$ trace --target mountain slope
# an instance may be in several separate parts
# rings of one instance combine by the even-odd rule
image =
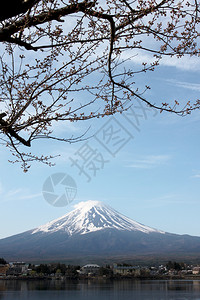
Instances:
[[[75,210],[60,218],[41,226],[31,233],[34,234],[40,232],[52,233],[54,232],[63,231],[67,232],[70,236],[74,234],[84,234],[101,230],[106,229],[112,229],[134,231],[140,231],[145,233],[156,232],[165,233],[149,227],[136,222],[126,217],[119,213],[115,210],[99,201],[90,201],[85,202],[81,202],[75,206]]]
[[[107,257],[135,257],[139,255],[149,255],[153,256],[164,255],[185,255],[189,253],[197,256],[200,252],[200,237],[196,237],[172,234],[154,229],[136,222],[122,215],[108,206],[100,202],[92,201],[78,203],[73,211],[64,216],[37,228],[17,235],[6,238],[0,240],[0,257],[4,257],[9,260],[45,261],[50,260],[66,260],[73,259],[77,260],[84,257],[95,259],[95,257],[100,257],[104,259]]]

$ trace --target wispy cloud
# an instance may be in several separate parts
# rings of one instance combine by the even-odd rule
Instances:
[[[190,177],[190,178],[199,179],[200,179],[200,170],[198,169],[193,169],[192,172],[193,173]]]
[[[10,201],[23,200],[33,199],[36,198],[41,197],[42,193],[31,193],[29,190],[20,188],[11,190],[8,192],[4,192],[3,188],[0,183],[0,192],[1,198],[0,202],[2,203]]]
[[[64,132],[66,135],[66,132],[69,136],[70,138],[70,134],[75,133],[79,131],[79,128],[72,122],[68,121],[65,121],[61,122],[53,122],[51,130],[52,128],[54,135],[58,135],[61,134],[61,136]]]
[[[193,178],[200,178],[200,174],[196,174],[191,177]]]
[[[0,183],[0,196],[3,192],[3,186],[1,182]]]
[[[5,194],[5,195],[7,198],[11,198],[16,197],[22,193],[24,191],[21,189],[16,189],[12,190]]]
[[[199,71],[200,67],[200,63],[199,58],[194,56],[195,57],[184,56],[181,58],[166,56],[161,59],[159,63],[161,67],[162,66],[169,67],[174,67],[181,70],[188,71]],[[131,61],[137,64],[140,64],[144,62],[152,63],[156,59],[151,55],[138,50],[136,55],[134,55],[131,59]],[[130,53],[128,52],[125,54],[123,54],[123,59],[130,57]]]
[[[195,57],[183,56],[182,58],[178,58],[174,56],[175,57],[165,57],[161,60],[160,65],[171,67],[175,67],[178,69],[188,71],[195,71],[199,70],[200,66],[200,63],[199,58],[194,56]]]
[[[20,200],[26,199],[25,200],[37,198],[42,196],[42,193],[34,193],[36,194],[32,193],[34,194],[29,194],[21,195]]]
[[[128,165],[128,167],[135,168],[145,169],[154,168],[167,163],[171,158],[171,156],[169,155],[149,155],[136,159]]]
[[[182,194],[168,193],[170,194],[160,195],[159,197],[149,200],[146,206],[146,208],[151,207],[159,207],[170,206],[174,204],[174,205],[189,204],[187,203],[194,204],[198,203],[198,200],[195,199],[189,200]]]
[[[159,197],[155,199],[152,199],[152,203],[156,204],[154,205],[157,206],[163,206],[175,203],[183,203],[183,199],[182,199],[181,195],[171,193],[170,195],[170,193],[168,194],[162,195]]]
[[[199,83],[195,83],[187,82],[183,81],[183,82],[170,79],[171,80],[167,80],[168,83],[177,87],[178,87],[191,90],[196,91],[200,91],[200,85]]]

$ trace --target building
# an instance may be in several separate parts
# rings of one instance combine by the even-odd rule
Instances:
[[[200,274],[200,267],[194,267],[192,270],[192,274],[195,275],[196,275]]]
[[[15,276],[23,275],[27,275],[28,269],[28,265],[24,262],[12,262],[14,263],[10,263],[10,268],[8,269],[6,274],[8,275]]]
[[[135,276],[139,276],[140,274],[140,269],[138,267],[134,266],[127,266],[126,264],[126,266],[114,264],[113,267],[113,274],[117,274],[125,276],[131,275]]]
[[[95,264],[88,264],[84,266],[83,266],[80,271],[80,274],[87,274],[85,275],[91,274],[89,275],[94,274],[98,274],[100,267],[99,265]]]

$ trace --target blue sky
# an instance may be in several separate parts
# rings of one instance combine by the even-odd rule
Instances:
[[[0,184],[0,238],[19,233],[34,228],[69,212],[78,201],[97,200],[103,201],[134,220],[149,226],[169,232],[183,234],[200,235],[199,217],[200,205],[200,161],[199,157],[200,117],[200,112],[197,111],[186,117],[181,117],[167,113],[156,113],[152,110],[145,110],[145,106],[138,108],[137,101],[131,115],[120,115],[84,123],[67,124],[67,127],[57,126],[57,133],[69,136],[79,134],[91,126],[89,134],[97,136],[90,139],[86,142],[98,155],[93,162],[99,169],[85,169],[89,176],[79,174],[79,168],[72,165],[72,160],[80,159],[78,154],[85,145],[85,141],[73,144],[68,144],[46,141],[38,142],[33,145],[33,151],[39,151],[45,154],[62,154],[56,161],[56,166],[50,167],[34,162],[28,173],[23,173],[19,165],[7,163],[10,155],[7,149],[1,149],[0,163],[1,167]],[[152,89],[145,95],[155,102],[170,99],[182,100],[186,101],[199,98],[200,86],[199,78],[200,72],[200,61],[196,58],[172,59],[168,58],[162,62],[158,70],[138,78],[138,86],[144,83],[151,85]],[[61,172],[68,173],[77,183],[77,194],[75,200],[68,206],[57,208],[47,203],[42,194],[43,183],[50,175]],[[114,131],[116,139],[112,141],[109,129]]]

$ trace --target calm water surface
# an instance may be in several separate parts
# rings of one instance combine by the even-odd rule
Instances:
[[[79,282],[53,281],[8,281],[0,280],[0,300],[8,299],[9,300],[26,300],[24,299],[35,300],[41,299],[44,300],[89,300],[111,300],[109,299],[118,300],[163,300],[168,299],[185,300],[189,300],[193,299],[200,300],[200,281],[181,281],[177,280],[159,281],[134,281],[130,280],[116,281],[108,281],[96,282],[92,281],[84,282]]]

